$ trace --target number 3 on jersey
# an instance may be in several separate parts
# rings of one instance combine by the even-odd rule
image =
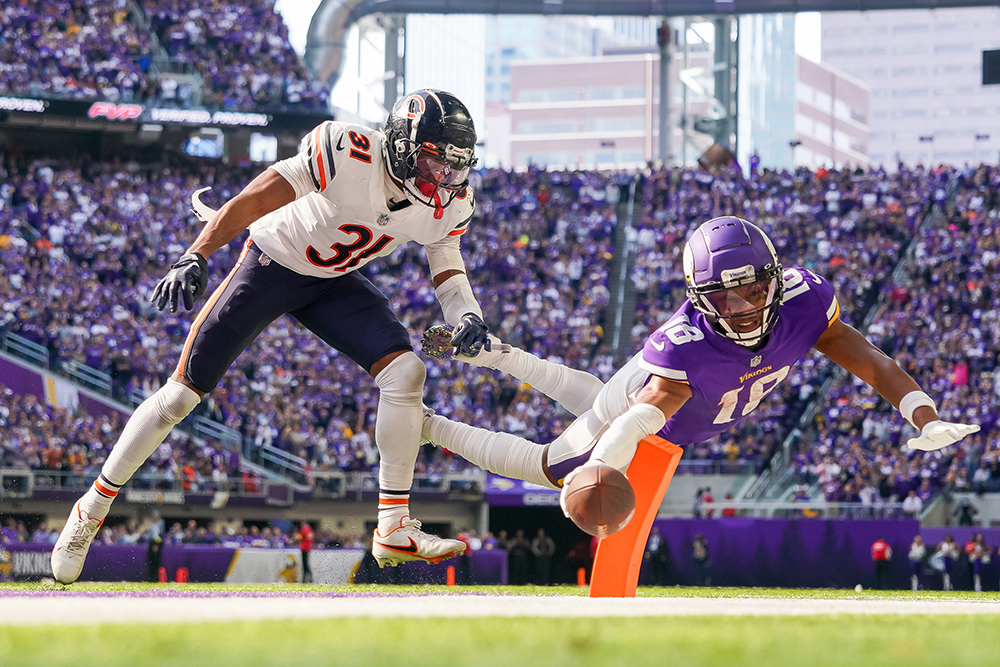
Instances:
[[[749,395],[741,413],[744,418],[756,409],[763,398],[779,384],[789,373],[790,365],[757,378],[750,386]],[[733,415],[739,403],[746,384],[727,392],[722,397],[719,404],[721,408],[713,423],[722,424],[734,421]]]
[[[360,135],[356,132],[352,130],[347,133],[353,147],[349,154],[351,158],[370,164],[372,159],[369,153],[370,145],[369,139],[365,135]]]

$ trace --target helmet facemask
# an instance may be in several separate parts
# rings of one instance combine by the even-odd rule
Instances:
[[[752,266],[747,266],[727,273],[742,273],[745,277],[739,279],[727,280],[689,288],[688,297],[696,308],[703,313],[718,333],[738,344],[748,347],[757,346],[771,331],[777,322],[783,285],[780,265],[761,272],[755,272]]]
[[[443,210],[467,187],[469,172],[478,163],[473,151],[476,141],[475,129],[464,105],[450,93],[426,89],[416,92],[397,102],[390,114],[385,127],[386,140],[384,146],[387,170],[410,200],[434,208],[436,218],[443,217]]]
[[[457,194],[467,187],[469,172],[477,161],[471,148],[462,149],[452,144],[441,145],[428,142],[417,145],[411,141],[403,139],[396,142],[396,150],[400,153],[408,166],[406,176],[402,182],[404,191],[410,199],[439,210],[448,206]]]

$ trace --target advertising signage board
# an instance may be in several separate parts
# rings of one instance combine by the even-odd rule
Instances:
[[[198,127],[205,126],[267,128],[273,130],[307,131],[325,120],[331,119],[331,115],[322,113],[263,112],[199,109],[167,108],[131,103],[118,103],[107,101],[87,101],[31,98],[0,96],[0,125],[6,120],[4,112],[22,113],[38,117],[58,117],[109,121],[117,123],[184,125]]]

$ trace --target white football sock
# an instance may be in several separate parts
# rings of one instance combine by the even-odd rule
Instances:
[[[380,390],[375,427],[375,440],[380,454],[379,475],[379,489],[385,491],[399,491],[408,492],[412,484],[415,464],[420,445],[420,434],[422,419],[423,386],[426,375],[426,368],[414,352],[408,352],[391,361],[376,377],[375,381]]]
[[[105,518],[115,496],[108,497],[109,483],[115,492],[128,481],[163,441],[174,427],[184,419],[200,401],[199,394],[180,382],[170,379],[160,389],[138,406],[126,424],[116,444],[102,468],[105,494],[92,486],[84,496],[80,506],[93,518]]]
[[[381,536],[385,536],[394,529],[400,526],[402,519],[408,517],[409,513],[408,502],[410,493],[398,492],[380,492],[379,496],[378,517],[378,532]]]
[[[513,346],[508,354],[503,354],[497,361],[496,368],[529,384],[557,402],[575,416],[579,416],[591,408],[604,383],[592,374],[548,361]]]
[[[433,415],[424,422],[432,443],[447,448],[480,467],[503,476],[520,479],[550,488],[558,488],[549,481],[543,470],[543,460],[544,446],[507,433],[499,433],[453,421],[439,415]]]

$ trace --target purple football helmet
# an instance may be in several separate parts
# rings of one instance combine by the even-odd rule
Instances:
[[[762,342],[775,326],[784,289],[783,270],[770,240],[763,231],[748,221],[732,216],[725,216],[702,223],[685,245],[683,261],[688,297],[696,309],[704,314],[718,333],[743,346],[752,347]]]

